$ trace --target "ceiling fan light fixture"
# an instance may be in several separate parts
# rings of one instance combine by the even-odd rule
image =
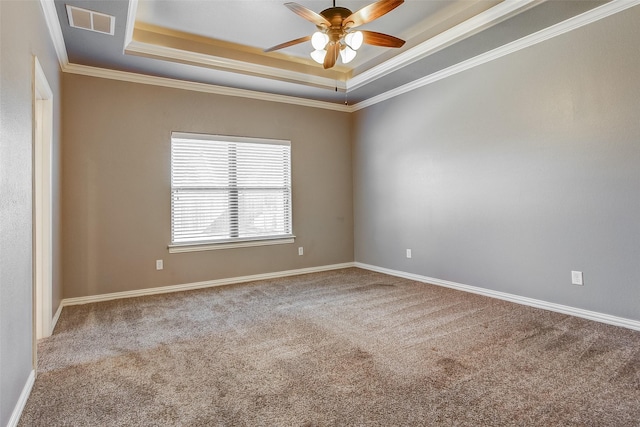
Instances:
[[[357,50],[362,46],[364,39],[363,33],[360,31],[354,31],[356,32],[348,33],[345,37],[345,42],[348,46],[349,47],[355,51]]]
[[[326,46],[329,41],[329,37],[325,34],[319,31],[317,31],[312,35],[311,42],[314,49],[319,50],[324,50]]]
[[[356,51],[364,44],[383,47],[401,48],[406,41],[390,35],[367,30],[359,31],[353,29],[379,18],[402,4],[405,0],[378,0],[354,12],[344,7],[336,7],[334,0],[333,6],[318,13],[294,2],[285,3],[286,7],[296,14],[315,25],[318,30],[311,35],[302,37],[265,49],[264,52],[270,52],[310,41],[315,50],[309,54],[315,62],[323,65],[324,69],[329,69],[335,66],[336,60],[340,57],[344,64],[351,62],[356,56]]]
[[[318,50],[320,49],[313,51],[310,55],[312,59],[316,62],[320,64],[323,64],[327,51],[325,50]]]
[[[357,52],[349,47],[350,46],[345,46],[340,52],[341,59],[343,64],[346,64],[352,61],[356,56]]]

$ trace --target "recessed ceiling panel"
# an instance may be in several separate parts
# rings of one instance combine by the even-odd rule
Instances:
[[[257,1],[253,0],[225,1],[214,0],[168,1],[139,0],[136,17],[137,21],[174,30],[187,32],[214,39],[265,49],[287,41],[310,35],[317,29],[314,25],[292,12],[285,6],[286,0],[271,0]],[[409,0],[386,15],[360,28],[393,35],[405,39],[419,34],[427,27],[435,23],[430,21],[432,17],[442,17],[455,13],[479,3],[475,0],[451,0],[447,1]],[[355,60],[349,64],[349,68],[355,68],[386,52],[385,48],[366,46],[359,52]],[[309,42],[284,49],[284,53],[301,58],[308,59],[313,49]],[[333,2],[326,0],[298,0],[299,4],[318,13],[325,9],[332,7]],[[356,11],[376,1],[348,0],[336,1],[336,5]],[[494,4],[500,1],[481,1],[480,3]]]

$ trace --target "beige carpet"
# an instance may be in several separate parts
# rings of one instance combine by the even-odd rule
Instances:
[[[342,270],[197,291],[138,298],[64,308],[54,335],[39,344],[39,373],[19,425],[23,426],[397,426],[503,426],[640,426],[640,333],[519,305],[357,269]]]

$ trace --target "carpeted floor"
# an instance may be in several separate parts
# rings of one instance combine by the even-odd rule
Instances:
[[[357,269],[350,269],[229,286],[64,308],[54,335],[39,343],[39,373],[19,426],[407,426],[453,425],[458,426],[640,426],[640,333],[633,331],[493,299]]]

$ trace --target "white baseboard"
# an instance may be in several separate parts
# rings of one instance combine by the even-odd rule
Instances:
[[[640,331],[640,321],[614,316],[606,314],[530,298],[468,285],[390,269],[357,262],[353,266],[360,268],[399,277],[421,282],[468,292],[538,308],[570,315],[630,329]]]
[[[35,370],[32,370],[29,375],[17,402],[11,417],[8,422],[7,427],[13,427],[17,426],[21,416],[22,412],[30,394],[35,381]]]
[[[62,301],[61,301],[56,312],[53,317],[51,324],[50,336],[52,334],[54,330],[61,313],[63,306]]]
[[[353,262],[344,263],[299,269],[252,275],[183,284],[152,288],[97,295],[63,299],[61,302],[61,306],[77,305],[119,299],[191,290],[249,282],[253,281],[271,279],[320,272],[355,267]]]
[[[229,278],[152,288],[89,296],[63,299],[54,318],[54,326],[58,319],[62,307],[119,299],[191,290],[236,284],[312,273],[354,267],[360,268],[385,274],[477,294],[570,315],[626,328],[640,331],[640,321],[610,315],[606,314],[511,294],[463,284],[415,274],[376,266],[358,262],[344,263],[315,267]]]

